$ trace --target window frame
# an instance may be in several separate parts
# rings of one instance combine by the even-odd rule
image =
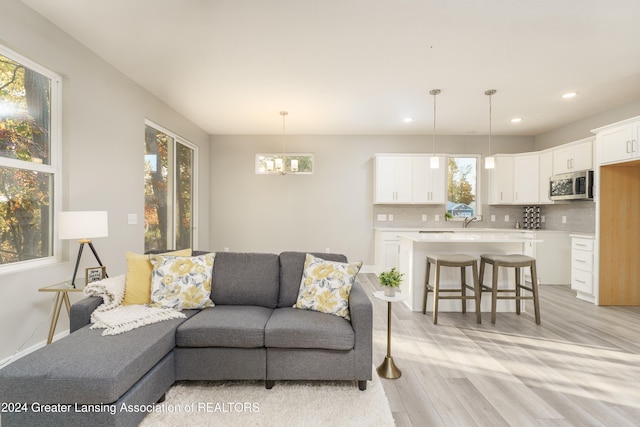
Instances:
[[[0,265],[0,276],[8,274],[56,264],[62,262],[61,249],[62,245],[58,235],[58,216],[61,209],[62,189],[62,77],[56,73],[28,58],[0,44],[0,54],[50,79],[50,111],[49,148],[50,164],[44,164],[24,161],[0,156],[0,167],[4,167],[51,174],[52,178],[52,188],[49,197],[51,202],[50,237],[52,248],[51,255],[32,260],[20,261]]]
[[[475,207],[474,216],[481,220],[482,216],[482,204],[481,200],[482,176],[483,172],[482,163],[482,155],[478,154],[470,154],[461,153],[457,154],[445,154],[447,171],[446,172],[446,178],[445,182],[447,186],[446,191],[446,197],[447,203],[449,198],[448,185],[448,162],[450,158],[476,158],[475,203]],[[456,222],[461,222],[465,220],[465,217],[453,217],[451,218],[447,218],[447,221]],[[445,211],[447,211],[445,206]]]
[[[169,200],[171,204],[171,221],[172,227],[171,240],[167,242],[169,249],[175,248],[176,242],[176,219],[175,210],[178,203],[177,199],[176,184],[178,169],[176,166],[178,143],[192,150],[193,156],[192,182],[191,213],[191,237],[192,249],[198,248],[198,226],[199,222],[198,215],[198,189],[199,185],[198,172],[199,147],[172,131],[149,119],[145,119],[144,124],[172,138],[174,142],[169,154],[172,170],[170,171],[171,181],[169,185],[171,192],[171,196]],[[146,248],[145,238],[143,234],[143,244]],[[143,221],[147,221],[146,220],[143,213]]]

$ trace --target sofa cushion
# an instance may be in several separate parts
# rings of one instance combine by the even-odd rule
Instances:
[[[336,350],[349,350],[354,348],[355,340],[354,332],[350,322],[343,318],[334,315],[312,311],[284,307],[275,309],[266,325],[265,334],[265,347],[271,348],[325,349]]]
[[[345,263],[328,261],[307,253],[297,301],[294,308],[311,310],[341,316],[350,321],[349,308],[349,295],[356,276],[362,266],[362,262]]]
[[[291,307],[295,304],[297,300],[303,273],[306,254],[305,252],[284,252],[279,255],[280,267],[280,290],[277,307]],[[323,253],[315,253],[311,252],[312,255],[331,261],[343,262],[347,262],[347,257],[341,254]]]
[[[273,310],[269,308],[257,306],[229,306],[217,305],[214,307],[200,312],[183,323],[176,332],[176,346],[181,347],[228,347],[251,348],[264,347],[264,329]]]
[[[165,255],[151,255],[151,262],[153,266],[151,285],[151,305],[181,310],[186,309],[200,309],[214,306],[210,297],[212,276],[215,254],[210,252],[209,254],[190,257],[180,257]]]
[[[123,303],[125,305],[142,304],[146,304],[150,303],[151,276],[153,268],[149,255],[129,252],[125,254],[127,263],[126,284],[125,293]],[[192,256],[192,249],[185,249],[166,253],[164,255],[185,256]]]
[[[252,305],[270,308],[275,308],[278,300],[279,284],[279,265],[278,254],[217,252],[213,270],[213,280],[211,297],[215,304],[226,305]]]
[[[186,319],[173,319],[145,326],[120,335],[108,336],[101,336],[102,330],[93,330],[86,326],[69,335],[19,359],[0,370],[0,401],[9,402],[68,403],[111,403],[116,401],[175,347],[175,336],[177,327]],[[192,316],[196,311],[184,311],[187,317]]]

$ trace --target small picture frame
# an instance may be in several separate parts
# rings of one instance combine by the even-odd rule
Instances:
[[[86,268],[86,284],[92,283],[103,279],[107,277],[106,274],[106,266],[100,266],[94,267]]]

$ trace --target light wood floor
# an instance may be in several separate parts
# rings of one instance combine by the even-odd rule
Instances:
[[[438,325],[432,325],[431,313],[412,312],[402,303],[392,304],[392,357],[402,372],[401,378],[394,380],[382,380],[397,426],[640,426],[640,307],[599,307],[576,299],[569,286],[540,286],[542,325],[535,325],[531,305],[520,317],[513,313],[499,313],[495,326],[490,323],[489,313],[483,313],[482,325],[475,324],[475,313],[439,313]],[[387,303],[374,298],[372,294],[380,289],[375,274],[362,274],[357,277],[369,296],[374,308],[373,356],[375,367],[382,362],[386,353],[387,321]]]

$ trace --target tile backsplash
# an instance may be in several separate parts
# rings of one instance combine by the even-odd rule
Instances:
[[[374,205],[374,227],[420,228],[462,228],[462,223],[445,221],[445,205]],[[579,201],[567,203],[550,205],[539,205],[544,220],[541,224],[541,229],[587,233],[595,233],[595,203],[591,201]],[[515,228],[517,222],[523,223],[523,206],[508,206],[482,205],[482,221],[474,221],[468,228]],[[439,221],[436,221],[435,215],[439,215]],[[496,217],[495,221],[491,221],[492,216]],[[508,215],[508,222],[504,217]],[[425,215],[426,221],[422,221]],[[381,220],[385,216],[387,220]]]

